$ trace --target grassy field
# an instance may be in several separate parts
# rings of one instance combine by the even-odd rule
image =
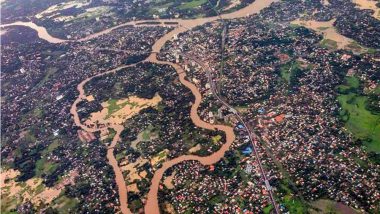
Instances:
[[[60,195],[62,196],[60,196],[53,201],[52,206],[58,210],[60,212],[58,213],[66,214],[71,213],[70,210],[71,210],[78,204],[78,200],[74,198],[69,198],[63,194]]]
[[[329,29],[329,27],[318,27],[317,29],[321,31],[323,31]]]
[[[41,152],[41,159],[40,159],[36,162],[36,166],[35,171],[37,177],[41,177],[43,173],[44,174],[49,174],[55,171],[58,166],[59,165],[55,163],[48,160],[47,160],[46,156],[52,152],[58,147],[60,143],[58,140],[54,140],[48,147]]]
[[[355,136],[355,138],[360,139],[365,142],[365,144],[368,148],[369,152],[370,151],[380,152],[380,115],[372,113],[366,108],[368,97],[363,95],[359,95],[358,92],[360,86],[360,82],[358,78],[354,77],[345,77],[345,83],[337,87],[339,93],[338,100],[342,109],[340,113],[341,117],[345,123],[345,128]]]
[[[308,207],[308,205],[306,204],[298,198],[294,197],[293,194],[294,194],[292,190],[289,187],[290,184],[288,179],[285,179],[281,181],[280,187],[280,191],[285,193],[285,195],[281,201],[278,203],[284,206],[288,209],[290,213],[300,214],[307,213]]]
[[[137,103],[131,103],[128,101],[124,102],[120,104],[117,104],[118,100],[116,99],[112,99],[108,101],[109,106],[108,107],[108,113],[106,119],[108,118],[114,113],[121,109],[127,105],[131,105],[132,107],[132,108],[138,105]]]
[[[367,97],[358,95],[354,93],[347,94],[343,94],[338,97],[338,100],[342,108],[340,114],[342,118],[345,122],[345,128],[353,134],[357,138],[363,140],[370,151],[380,152],[380,115],[376,115],[372,113],[366,109],[366,105]]]
[[[49,67],[51,68],[48,68],[46,72],[44,77],[43,78],[36,86],[39,87],[43,86],[51,77],[52,76],[58,71],[58,68],[53,67]]]
[[[336,41],[328,39],[323,39],[320,43],[322,47],[324,47],[328,49],[331,49],[336,50],[338,46]]]
[[[270,214],[270,213],[273,209],[273,205],[270,205],[266,206],[263,210],[264,214]]]
[[[291,62],[289,62],[281,66],[280,70],[280,74],[283,79],[289,84],[291,84],[292,80],[294,80],[294,79],[297,74],[301,69],[299,62],[295,61]]]
[[[198,7],[208,2],[206,1],[208,0],[191,0],[193,1],[185,2],[180,6],[179,5],[179,9],[191,9],[197,7]]]
[[[215,135],[217,136],[212,137],[212,141],[214,144],[219,142],[222,138],[223,137],[219,135]]]
[[[356,91],[359,87],[360,86],[360,82],[358,78],[354,77],[346,77],[345,79],[345,83],[339,86],[338,87],[338,92],[344,94],[346,94],[350,92],[356,92]]]
[[[345,47],[353,51],[357,52],[361,52],[365,49],[355,41],[353,42],[352,42]]]
[[[160,5],[154,6],[153,7],[149,9],[149,13],[153,15],[154,14],[159,14],[163,13],[160,11],[166,11],[166,7],[167,8],[171,7],[174,3],[175,2],[168,2],[168,3]]]
[[[45,158],[41,158],[43,159],[39,159],[36,163],[36,165],[35,172],[37,177],[41,177],[44,174],[50,174],[56,170],[58,166],[57,164],[49,161]]]
[[[150,141],[152,137],[156,136],[157,133],[155,133],[154,126],[150,125],[149,125],[146,129],[142,131],[141,136],[142,134],[142,140],[145,141]]]

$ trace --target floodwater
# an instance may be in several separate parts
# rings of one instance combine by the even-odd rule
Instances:
[[[335,18],[329,21],[322,22],[324,21],[307,20],[307,21],[297,19],[297,20],[290,22],[293,24],[297,24],[316,31],[324,36],[325,39],[328,39],[333,40],[337,42],[338,49],[341,49],[353,42],[353,40],[338,33],[333,24],[335,22]]]
[[[178,26],[173,30],[169,32],[157,40],[152,47],[152,53],[145,61],[159,64],[170,65],[175,69],[179,77],[180,82],[186,87],[191,90],[195,100],[191,108],[190,116],[193,122],[197,127],[212,130],[219,130],[225,132],[226,137],[226,141],[218,151],[208,156],[202,157],[195,155],[185,155],[166,161],[154,174],[144,209],[145,213],[154,214],[159,213],[159,208],[157,196],[159,185],[165,171],[175,165],[184,161],[194,160],[199,162],[204,165],[210,165],[216,163],[224,156],[225,152],[229,149],[235,138],[233,128],[225,125],[216,125],[208,123],[202,120],[198,114],[197,110],[202,101],[202,97],[197,87],[192,83],[186,80],[186,72],[177,64],[165,61],[158,61],[157,54],[168,40],[171,40],[174,36],[200,25],[217,20],[221,17],[208,17],[189,20],[179,19],[164,19],[150,20],[161,22],[160,27],[165,22],[178,22]],[[127,187],[121,170],[113,154],[115,145],[120,141],[120,134],[124,128],[122,125],[114,125],[113,128],[116,132],[111,144],[108,148],[107,157],[115,173],[115,179],[118,187],[120,204],[122,213],[131,213],[128,207],[127,200]],[[73,116],[76,125],[86,131],[91,132],[101,131],[106,128],[89,127],[81,123],[77,111],[77,104],[82,100],[87,98],[82,87],[93,78],[99,76],[115,72],[118,70],[134,65],[122,66],[86,79],[76,87],[80,94],[73,104],[70,111]],[[224,19],[232,19],[245,17],[249,15],[256,14],[273,3],[280,0],[257,0],[248,6],[232,13],[220,15]],[[1,27],[18,26],[27,26],[37,31],[40,38],[53,43],[69,42],[74,40],[64,40],[52,37],[48,33],[44,27],[38,26],[31,22],[16,22],[11,24],[1,25]],[[75,41],[84,41],[95,38],[101,35],[106,34],[117,28],[130,25],[138,27],[137,24],[149,21],[148,19],[141,21],[135,21],[129,22],[110,28]],[[158,26],[156,25],[141,25],[144,26]]]
[[[23,201],[29,201],[35,205],[35,206],[39,206],[42,202],[48,204],[52,202],[56,198],[60,195],[65,186],[70,183],[74,184],[74,178],[79,174],[74,170],[70,171],[68,175],[64,177],[60,183],[52,187],[43,186],[42,190],[37,191],[40,185],[42,185],[43,180],[40,178],[31,178],[24,182],[17,182],[16,177],[21,173],[17,170],[10,169],[1,172],[1,181],[0,185],[2,197],[17,197],[21,196]],[[5,179],[7,181],[5,184]]]
[[[88,126],[94,125],[96,124],[100,126],[106,126],[111,128],[116,125],[120,125],[124,123],[124,122],[140,112],[143,109],[156,106],[162,99],[157,93],[152,99],[146,99],[133,96],[126,98],[127,99],[118,100],[116,104],[118,105],[122,105],[127,102],[127,104],[120,109],[113,113],[109,115],[109,102],[104,102],[101,104],[103,108],[101,111],[97,112],[91,113],[90,118],[84,123]]]
[[[357,4],[360,9],[369,9],[374,11],[373,17],[375,18],[380,19],[380,8],[377,7],[376,4],[379,1],[369,0],[353,0],[353,3]]]
[[[28,27],[38,32],[38,37],[51,43],[60,43],[67,42],[67,40],[63,40],[52,36],[48,33],[45,27],[39,26],[35,24],[32,22],[25,22],[20,21],[12,23],[1,25],[2,29],[3,27],[16,26],[23,26]]]
[[[173,189],[174,187],[173,183],[173,179],[175,176],[176,172],[173,172],[172,175],[171,175],[167,177],[166,178],[163,182],[165,186],[169,189]]]

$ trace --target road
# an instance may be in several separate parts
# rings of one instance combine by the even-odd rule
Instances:
[[[248,134],[249,139],[252,145],[254,154],[257,161],[262,178],[265,184],[267,190],[269,194],[270,201],[274,208],[275,213],[278,214],[280,213],[280,211],[275,200],[273,192],[268,179],[264,168],[263,168],[261,159],[259,154],[257,150],[257,140],[255,139],[260,139],[259,136],[250,130],[240,114],[236,109],[223,100],[219,94],[218,95],[218,91],[216,88],[216,81],[213,80],[211,72],[211,69],[207,63],[207,66],[200,60],[192,56],[186,55],[184,56],[186,57],[200,65],[205,72],[206,72],[213,96],[232,112],[238,119]]]

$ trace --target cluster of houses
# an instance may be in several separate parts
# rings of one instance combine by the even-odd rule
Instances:
[[[272,21],[286,20],[283,14],[287,11],[306,11],[312,6],[297,7],[285,2],[275,4],[286,9],[276,16],[271,8],[264,10],[262,14],[243,20],[235,20],[228,23],[227,41],[222,55],[221,49],[222,39],[222,23],[209,24],[173,38],[164,48],[161,58],[180,63],[188,73],[189,79],[203,91],[204,100],[199,111],[203,120],[215,123],[237,123],[232,119],[233,115],[228,109],[224,109],[212,96],[206,69],[210,69],[223,97],[229,104],[239,107],[252,128],[262,137],[262,145],[268,145],[274,156],[289,173],[299,191],[307,201],[312,201],[326,197],[360,210],[374,210],[378,209],[380,191],[378,185],[379,166],[368,158],[368,152],[363,149],[360,144],[344,127],[344,123],[339,116],[340,107],[337,98],[337,87],[344,82],[344,77],[355,75],[363,84],[365,90],[372,91],[378,86],[378,54],[359,54],[341,50],[333,52],[320,46],[321,36],[305,28],[291,26],[285,22],[277,23]],[[206,66],[201,65],[193,59],[201,59]],[[288,16],[289,21],[299,17]],[[181,179],[177,173],[174,181]],[[368,36],[373,31],[361,37]],[[269,18],[269,13],[274,16]]]
[[[94,135],[82,132],[76,127],[69,109],[78,95],[77,85],[87,78],[127,63],[130,58],[137,57],[143,59],[148,56],[152,43],[167,31],[167,28],[151,27],[141,27],[135,28],[127,27],[111,32],[106,36],[99,37],[89,41],[58,44],[51,44],[43,40],[35,38],[20,42],[18,37],[6,37],[1,46],[2,53],[2,99],[1,103],[2,119],[1,131],[2,135],[2,164],[12,166],[21,172],[20,179],[26,180],[34,176],[34,170],[44,151],[53,143],[59,145],[51,152],[47,153],[46,159],[57,167],[42,175],[46,185],[50,186],[55,184],[61,176],[73,169],[77,169],[82,176],[80,184],[89,183],[97,187],[88,192],[88,187],[81,189],[70,196],[80,199],[80,203],[87,201],[79,206],[90,212],[96,206],[96,210],[117,209],[117,193],[111,169],[107,162],[104,145],[99,144]],[[28,32],[33,30],[26,28],[17,28],[11,31],[19,31],[23,35],[37,36]],[[99,163],[96,170],[96,166],[88,167],[92,163]],[[82,153],[93,153],[94,155],[87,156]],[[72,189],[78,190],[78,186],[74,185]],[[99,155],[94,154],[99,151]],[[109,203],[113,203],[112,207]]]

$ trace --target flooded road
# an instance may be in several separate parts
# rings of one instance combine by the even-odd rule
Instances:
[[[64,40],[52,37],[44,27],[38,26],[31,22],[19,22],[3,25],[0,27],[19,26],[24,26],[29,27],[37,31],[40,38],[52,43],[60,43],[74,41],[85,41],[109,33],[113,30],[122,27],[130,25],[137,27],[140,26],[164,26],[164,22],[178,22],[177,27],[157,40],[152,47],[152,53],[143,61],[172,66],[176,71],[179,77],[180,82],[187,88],[191,90],[195,100],[191,108],[190,116],[193,122],[197,127],[212,130],[220,130],[226,133],[226,141],[220,149],[214,153],[208,156],[202,157],[195,155],[185,155],[166,161],[154,174],[144,209],[145,213],[150,214],[156,214],[160,211],[157,196],[159,185],[165,171],[175,165],[184,161],[194,160],[199,162],[204,165],[210,165],[216,163],[224,156],[225,152],[229,149],[235,138],[233,128],[225,125],[213,125],[202,120],[196,111],[202,102],[202,97],[197,87],[192,83],[185,79],[186,73],[180,65],[170,62],[157,60],[157,54],[168,40],[171,40],[174,36],[200,25],[210,22],[218,20],[220,17],[207,17],[189,20],[179,19],[163,19],[135,21],[125,23],[88,36],[78,40]],[[102,131],[104,129],[113,128],[116,132],[111,144],[108,148],[107,154],[107,158],[115,173],[115,178],[118,188],[120,205],[122,213],[131,213],[128,207],[127,200],[127,187],[121,170],[114,155],[114,148],[120,140],[120,134],[125,127],[118,125],[111,127],[98,128],[96,127],[89,127],[81,123],[77,110],[77,104],[81,101],[86,99],[86,95],[83,86],[93,78],[99,76],[115,72],[124,68],[134,66],[135,64],[126,66],[125,65],[94,76],[83,80],[77,87],[79,95],[71,107],[70,112],[73,116],[75,124],[84,130],[90,132]],[[248,6],[232,13],[220,15],[224,19],[232,19],[239,18],[258,13],[264,8],[280,0],[257,0]],[[149,21],[161,22],[161,24],[151,24],[153,25],[141,24]]]

